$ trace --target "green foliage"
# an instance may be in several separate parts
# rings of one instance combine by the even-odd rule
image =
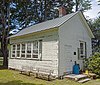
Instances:
[[[91,0],[75,0],[75,9],[76,11],[80,10],[85,11],[91,9]]]
[[[34,24],[35,24],[48,20],[52,19],[57,18],[59,14],[58,9],[60,6],[64,6],[66,8],[67,14],[72,13],[72,11],[74,4],[73,0],[12,0],[10,5],[10,9],[11,15],[10,14],[11,18],[11,21],[13,24],[17,29],[20,28],[22,29]]]
[[[100,76],[100,53],[95,53],[92,57],[88,58],[85,62],[85,68],[93,72],[94,73],[95,73]]]
[[[89,21],[90,27],[95,37],[96,38],[92,39],[93,52],[100,52],[100,17],[99,17],[93,21]]]
[[[100,17],[98,18],[94,21],[92,25],[94,29],[93,28],[93,32],[96,32],[94,33],[95,37],[100,39]]]

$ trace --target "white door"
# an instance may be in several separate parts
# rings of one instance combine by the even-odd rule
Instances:
[[[72,46],[70,45],[66,45],[64,46],[65,48],[65,54],[64,52],[65,56],[65,60],[66,62],[65,69],[66,67],[66,72],[70,73],[71,71],[72,73],[72,66],[73,68],[72,59]]]

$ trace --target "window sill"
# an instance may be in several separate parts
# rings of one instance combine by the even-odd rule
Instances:
[[[16,59],[20,60],[18,59],[23,60],[31,60],[42,61],[40,59],[36,58],[8,58],[11,59]]]

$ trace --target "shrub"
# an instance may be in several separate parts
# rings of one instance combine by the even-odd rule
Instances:
[[[95,53],[93,56],[85,60],[85,68],[89,70],[90,71],[91,71],[96,74],[100,76],[100,53]]]

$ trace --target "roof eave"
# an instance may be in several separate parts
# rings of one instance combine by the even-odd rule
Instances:
[[[13,38],[15,38],[21,36],[27,35],[39,32],[47,30],[56,29],[60,28],[58,27],[60,26],[54,26],[56,27],[45,29],[46,30],[42,30],[34,32],[21,35],[16,36],[18,35],[13,35],[9,37],[8,38],[8,39]]]

